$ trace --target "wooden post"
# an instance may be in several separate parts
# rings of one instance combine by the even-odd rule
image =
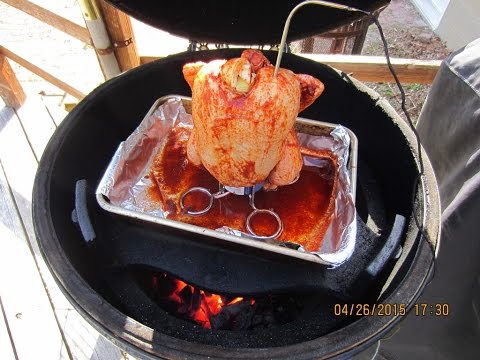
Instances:
[[[135,43],[134,36],[129,16],[102,0],[99,0],[99,4],[102,10],[106,27],[114,47],[114,51],[121,70],[121,71],[125,71],[140,65],[140,60]]]
[[[90,34],[94,48],[96,52],[97,58],[105,79],[113,78],[121,73],[120,67],[114,52],[114,48],[111,41],[101,12],[96,0],[77,0],[82,12],[87,29]]]
[[[13,108],[18,109],[25,103],[26,96],[7,59],[4,55],[0,53],[0,95],[3,99],[6,105]]]

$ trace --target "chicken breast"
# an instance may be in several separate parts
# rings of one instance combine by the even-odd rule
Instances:
[[[290,183],[298,176],[302,166],[302,159],[293,126],[298,113],[313,102],[322,93],[324,86],[319,80],[307,75],[297,75],[286,69],[280,69],[274,78],[274,68],[263,54],[256,50],[245,50],[240,58],[225,60],[215,60],[209,63],[196,63],[186,64],[183,68],[183,73],[192,90],[192,114],[194,127],[188,143],[187,152],[189,160],[196,165],[203,165],[221,184],[235,187],[252,186],[266,181],[266,188],[270,189]]]

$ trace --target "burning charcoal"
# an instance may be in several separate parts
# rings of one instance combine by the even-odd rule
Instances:
[[[303,307],[300,298],[296,298],[291,296],[281,296],[272,298],[272,306],[273,314],[277,323],[284,324],[290,322],[296,318]]]
[[[192,292],[190,287],[188,286],[184,286],[181,290],[177,292],[177,295],[179,299],[178,306],[177,310],[180,314],[185,315],[189,314],[191,310],[192,297]]]
[[[254,327],[255,327],[262,324],[263,320],[263,316],[257,314],[253,316],[251,325]]]
[[[159,285],[159,281],[158,276],[154,275],[153,274],[151,281],[151,289],[155,292],[159,291],[158,290]]]
[[[222,311],[218,314],[209,317],[211,328],[213,330],[230,330],[231,328],[231,314],[227,311]]]
[[[264,317],[264,321],[265,325],[273,325],[275,322],[275,317],[271,314],[266,314]]]
[[[302,303],[298,297],[281,295],[268,295],[255,299],[239,297],[238,295],[219,295],[211,293],[190,285],[165,273],[156,273],[149,269],[137,269],[133,273],[135,277],[149,296],[166,311],[186,320],[193,321],[205,328],[210,328],[214,330],[232,330],[237,331],[268,327],[279,324],[284,324],[295,319],[304,307]]]
[[[225,295],[221,297],[224,304],[230,304],[232,302],[238,302],[239,297],[236,295]]]
[[[198,310],[200,308],[202,297],[200,290],[196,288],[193,288],[193,294],[191,294],[191,300],[190,305],[191,303],[191,309],[194,311]]]
[[[233,330],[246,330],[252,328],[253,319],[255,315],[256,309],[256,305],[246,301],[238,305],[242,305],[241,310],[237,315],[233,324]]]
[[[228,330],[245,330],[250,328],[251,323],[251,319],[254,313],[253,307],[250,302],[245,300],[223,307],[222,310],[216,315],[210,316],[211,329],[216,330],[221,329]]]
[[[176,290],[176,285],[173,278],[170,277],[166,274],[162,274],[156,275],[156,274],[152,276],[157,279],[156,285],[156,295],[159,296],[163,297],[167,297]]]
[[[178,294],[182,299],[184,301],[190,303],[192,300],[192,291],[190,287],[188,286],[186,286],[178,292]]]

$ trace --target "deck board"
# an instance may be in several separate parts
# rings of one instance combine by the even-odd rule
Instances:
[[[117,360],[124,359],[122,352],[109,341],[102,336],[88,323],[84,320],[78,312],[73,309],[62,312],[64,313],[64,325],[63,327],[66,340],[72,350],[74,360]]]
[[[66,94],[64,96],[54,95],[38,94],[40,95],[40,99],[50,116],[53,120],[56,126],[59,126],[63,120],[69,113],[65,110],[65,99],[68,98]]]
[[[39,97],[31,97],[21,108],[17,110],[17,114],[37,161],[38,163],[51,136],[56,129],[56,125],[51,116],[46,109],[44,104]]]
[[[103,337],[76,312],[57,286],[42,257],[35,236],[31,211],[31,195],[38,162],[56,126],[62,119],[55,119],[38,96],[29,96],[23,108],[16,112],[9,108],[0,100],[0,157],[2,186],[0,195],[0,231],[2,239],[0,251],[2,261],[0,274],[11,274],[16,265],[21,277],[2,278],[0,295],[7,311],[6,325],[0,324],[6,330],[8,325],[13,337],[16,349],[18,343],[18,359],[36,358],[40,359],[119,360],[124,358],[122,352]],[[30,284],[34,284],[29,287],[21,287],[17,284]],[[17,325],[28,322],[29,326]],[[0,351],[0,358],[6,358]],[[42,349],[50,352],[43,354]],[[48,335],[48,339],[39,341]]]
[[[0,295],[0,358],[4,360],[13,360],[17,359],[17,356],[14,344],[12,339],[8,322],[5,316],[5,312],[3,307],[3,303]]]
[[[62,336],[55,318],[54,312],[35,263],[31,254],[30,248],[12,196],[2,167],[0,167],[0,294],[2,301],[2,306],[5,313],[5,324],[10,333],[12,345],[9,349],[14,349],[19,359],[61,359],[62,349],[64,345]],[[0,143],[4,141],[0,138]]]

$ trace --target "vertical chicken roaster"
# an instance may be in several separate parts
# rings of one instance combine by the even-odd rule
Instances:
[[[291,183],[298,177],[302,166],[302,159],[296,133],[293,126],[298,113],[310,105],[323,92],[324,86],[322,82],[310,75],[296,74],[289,70],[281,68],[275,77],[274,68],[266,57],[259,50],[244,50],[241,57],[228,60],[215,60],[208,63],[199,62],[186,64],[183,68],[184,77],[192,89],[192,113],[194,127],[189,139],[187,149],[188,158],[195,165],[202,165],[223,185],[233,187],[248,187],[264,182],[264,188],[268,190]]]

